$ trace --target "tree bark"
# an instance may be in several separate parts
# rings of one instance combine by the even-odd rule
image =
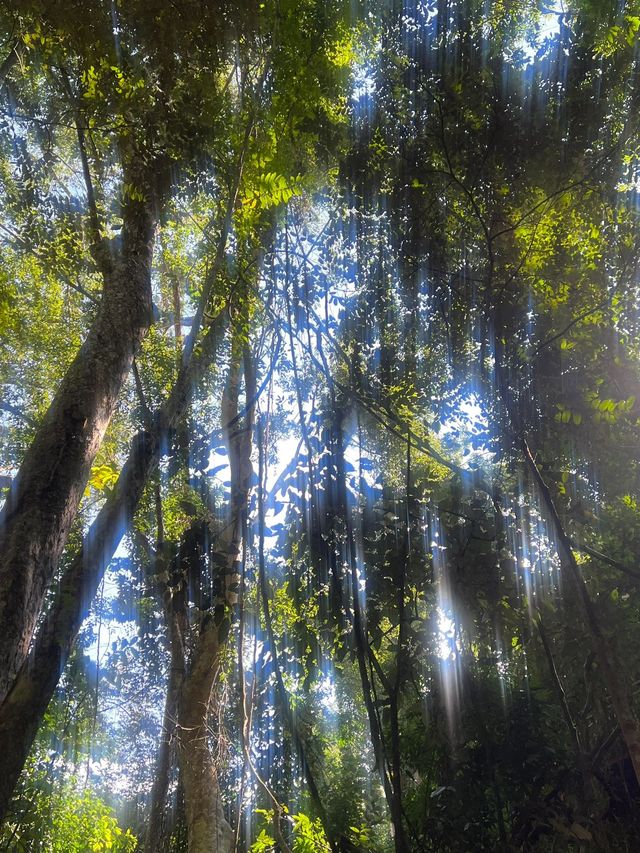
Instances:
[[[208,722],[211,692],[219,674],[221,653],[224,649],[230,624],[228,615],[223,606],[212,619],[204,625],[190,670],[185,680],[181,698],[178,724],[179,758],[184,794],[188,834],[188,853],[230,853],[234,844],[234,833],[225,817],[215,762],[209,744]]]
[[[167,622],[170,651],[170,665],[163,717],[162,737],[157,756],[147,833],[145,843],[145,853],[160,853],[165,847],[168,834],[165,819],[166,804],[172,767],[174,759],[174,743],[180,696],[185,672],[184,634],[186,623],[184,592],[182,588],[177,595],[178,601],[174,601],[169,590],[165,594],[165,614]]]
[[[45,593],[56,569],[89,477],[91,467],[115,408],[123,383],[131,368],[134,355],[152,320],[151,269],[156,215],[150,200],[143,202],[130,199],[125,204],[122,243],[119,255],[105,273],[103,294],[96,318],[81,348],[68,370],[15,478],[0,517],[0,702],[5,698],[28,653],[34,629],[42,608]]]

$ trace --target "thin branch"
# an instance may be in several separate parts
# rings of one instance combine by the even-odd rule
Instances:
[[[94,258],[100,270],[107,279],[113,272],[113,266],[106,241],[102,234],[102,230],[98,212],[95,193],[87,151],[85,135],[85,131],[75,95],[65,68],[60,66],[60,74],[73,111],[75,128],[78,141],[78,145],[87,199],[91,237]]]
[[[640,580],[640,572],[629,567],[623,563],[607,555],[602,553],[587,545],[577,543],[571,538],[570,543],[572,548],[576,551],[586,554],[596,560],[603,562],[621,572],[637,580]]]
[[[16,38],[13,43],[7,56],[0,66],[0,90],[16,63],[21,57],[23,46],[20,39]]]
[[[606,307],[610,301],[609,296],[605,300],[593,307],[585,311],[570,322],[561,330],[540,343],[533,351],[531,358],[535,356],[543,349],[548,346],[559,338],[563,337],[568,331],[583,320]]]

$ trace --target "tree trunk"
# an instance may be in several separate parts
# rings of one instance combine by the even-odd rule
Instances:
[[[134,355],[151,322],[152,316],[151,273],[155,220],[151,203],[128,200],[125,205],[122,245],[119,257],[105,269],[103,296],[94,322],[80,350],[69,368],[16,476],[0,517],[0,702],[5,698],[27,654],[48,586],[55,572],[89,477],[91,467],[115,408],[123,383],[131,368]]]
[[[10,692],[0,707],[0,819],[1,821],[32,745],[40,723],[71,653],[78,632],[89,611],[105,570],[133,518],[148,478],[158,463],[162,433],[173,426],[186,409],[192,386],[215,357],[217,343],[226,323],[221,314],[210,327],[198,350],[187,367],[182,370],[170,398],[162,408],[149,430],[140,432],[133,440],[130,453],[114,489],[84,538],[81,549],[64,573],[56,599],[39,631],[29,658],[24,662]]]
[[[225,817],[216,767],[209,743],[208,721],[211,692],[219,674],[221,652],[224,648],[230,625],[229,618],[223,606],[214,618],[203,626],[192,666],[183,686],[178,724],[179,758],[184,795],[188,835],[188,853],[230,853],[234,844],[234,834]]]
[[[32,653],[23,664],[9,693],[0,707],[0,821],[2,819],[36,735],[38,728],[71,653],[76,636],[89,611],[104,572],[130,521],[143,491],[148,474],[158,460],[159,450],[158,436],[143,432],[134,439],[130,456],[122,471],[114,491],[92,525],[80,551],[64,574],[56,600],[39,631]]]
[[[184,632],[186,627],[186,605],[183,588],[174,596],[167,590],[164,597],[165,601],[164,606],[167,624],[171,656],[163,718],[163,729],[156,764],[147,832],[145,843],[145,853],[161,853],[168,839],[165,817],[167,796],[174,757],[174,743],[180,696],[185,672]]]
[[[222,420],[231,471],[231,494],[226,523],[219,537],[213,562],[218,566],[220,591],[212,611],[205,615],[196,647],[183,686],[178,724],[181,775],[184,788],[189,853],[230,853],[234,846],[235,836],[224,815],[215,763],[209,745],[208,720],[211,695],[217,680],[239,596],[241,550],[252,470],[250,461],[253,420],[252,406],[242,418],[238,412],[240,369],[240,354],[234,341],[229,376],[222,399]],[[250,357],[245,350],[244,365],[246,399],[251,401],[255,395],[255,381]]]
[[[170,652],[170,658],[161,737],[156,763],[145,845],[145,853],[160,853],[167,848],[170,832],[166,822],[166,806],[171,773],[175,760],[175,736],[179,703],[184,678],[186,656],[184,643],[188,624],[186,584],[177,559],[172,573],[166,563],[165,534],[160,483],[156,482],[155,493],[157,529],[155,554],[151,557],[154,575],[167,578],[157,582],[165,618]]]

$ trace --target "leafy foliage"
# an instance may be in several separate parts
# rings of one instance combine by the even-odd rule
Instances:
[[[92,791],[81,789],[75,780],[71,779],[59,786],[47,791],[46,774],[33,768],[27,785],[20,794],[26,802],[33,802],[27,819],[15,824],[10,820],[4,827],[0,841],[8,850],[49,853],[135,853],[137,841],[130,831],[121,828],[112,810]]]
[[[197,672],[197,651],[212,624],[223,624],[205,744],[241,849],[311,851],[624,850],[638,833],[638,786],[628,729],[638,726],[638,629],[640,298],[638,287],[638,4],[573,0],[551,10],[540,4],[471,0],[366,4],[357,20],[350,3],[270,0],[195,14],[192,4],[116,4],[116,28],[99,2],[41,13],[37,3],[7,16],[20,46],[20,60],[7,75],[7,113],[0,128],[3,254],[0,263],[0,379],[7,390],[0,426],[3,468],[10,480],[92,318],[103,286],[92,218],[108,249],[122,239],[122,205],[145,201],[149,189],[121,152],[167,167],[153,268],[154,322],[91,473],[77,528],[59,572],[71,563],[94,514],[112,498],[133,435],[158,430],[159,460],[123,524],[129,534],[113,560],[61,691],[86,757],[89,786],[123,776],[131,829],[142,839],[148,820],[155,744],[170,744],[160,827],[170,850],[188,850],[189,820],[175,744],[175,711],[159,709],[175,677]],[[63,777],[52,787],[32,762],[19,797],[25,809],[4,829],[8,844],[42,841],[43,849],[134,849],[134,840],[97,796]],[[250,496],[241,513],[231,447],[248,431],[254,439]],[[234,524],[243,543],[233,582],[237,605],[222,604]],[[93,179],[93,206],[77,180],[86,165]],[[630,712],[620,716],[615,675]],[[52,706],[51,730],[65,726]],[[75,123],[88,142],[83,159]],[[237,413],[225,419],[233,391]]]

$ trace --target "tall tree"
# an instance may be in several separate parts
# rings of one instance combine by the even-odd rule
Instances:
[[[146,210],[158,236],[147,256],[155,321],[143,335],[96,456],[60,561],[54,560],[31,646],[0,706],[0,803],[7,811],[3,843],[27,846],[68,806],[79,817],[100,803],[80,805],[69,780],[77,771],[151,850],[297,851],[627,850],[638,832],[638,549],[640,542],[638,479],[638,52],[638,3],[571,0],[558,9],[532,3],[449,0],[367,3],[357,22],[349,4],[294,0],[267,1],[256,8],[197,10],[189,4],[119,4],[108,22],[100,2],[66,41],[73,13],[47,7],[43,25],[11,12],[0,81],[6,106],[0,131],[0,187],[4,200],[0,286],[0,379],[9,388],[0,419],[4,484],[11,481],[50,401],[39,389],[58,386],[107,301],[107,265],[123,258],[126,204]],[[136,149],[149,185],[159,183],[154,207],[125,176],[126,157]]]
[[[99,3],[91,7],[70,5],[63,11],[51,8],[45,17],[23,5],[10,19],[20,41],[26,45],[30,69],[41,69],[40,95],[61,99],[59,108],[68,114],[77,132],[78,151],[87,197],[86,218],[92,254],[104,282],[100,306],[81,348],[68,369],[11,485],[1,516],[0,611],[4,629],[0,646],[0,698],[4,698],[27,654],[47,589],[68,537],[96,455],[140,343],[152,320],[151,266],[158,213],[170,187],[170,168],[183,168],[200,136],[208,132],[215,117],[203,110],[204,121],[195,121],[187,133],[175,123],[184,103],[183,74],[190,74],[193,60],[181,47],[177,56],[172,50],[192,31],[188,5],[179,10],[180,27],[169,27],[166,18],[155,33],[149,26],[154,14],[130,7],[113,22],[113,10]],[[98,206],[99,200],[91,170],[88,134],[102,128],[112,137],[112,150],[106,154],[120,162],[120,204],[114,213],[123,219],[119,237],[108,242]],[[211,74],[221,63],[217,38],[200,53],[199,66],[209,65]],[[215,108],[217,93],[214,85],[207,104]]]

